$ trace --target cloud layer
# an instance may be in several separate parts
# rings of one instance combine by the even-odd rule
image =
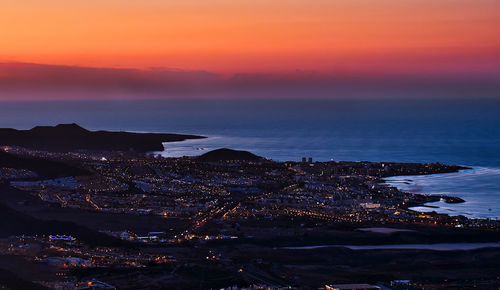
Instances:
[[[21,63],[0,63],[0,100],[40,99],[147,99],[170,98],[390,98],[433,97],[451,98],[500,97],[500,78],[494,75],[482,76],[443,74],[403,74],[349,73],[345,72],[329,73],[320,73],[312,71],[296,71],[292,73],[252,73],[220,74],[204,71],[189,71],[164,68],[138,69],[99,68]]]

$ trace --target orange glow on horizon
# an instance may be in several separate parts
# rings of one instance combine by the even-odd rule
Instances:
[[[324,71],[332,71],[337,69],[418,71],[423,69],[452,70],[464,65],[488,72],[494,70],[492,61],[500,59],[500,2],[492,0],[463,0],[447,1],[425,0],[317,0],[313,1],[303,0],[217,0],[213,1],[191,0],[178,1],[100,0],[29,0],[25,1],[3,0],[0,12],[0,61],[12,61],[100,67],[131,67],[136,68],[163,67],[220,72],[263,72],[286,71],[298,69]]]

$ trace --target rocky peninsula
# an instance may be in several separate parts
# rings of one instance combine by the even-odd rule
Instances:
[[[111,151],[127,151],[132,150],[138,152],[160,151],[164,148],[162,144],[164,142],[182,141],[188,139],[195,139],[206,138],[202,136],[177,134],[143,133],[100,131],[89,131],[74,123],[70,124],[61,124],[54,126],[38,126],[28,130],[20,130],[5,128],[0,129],[0,143],[5,146],[18,146],[38,150],[61,152],[80,150]]]

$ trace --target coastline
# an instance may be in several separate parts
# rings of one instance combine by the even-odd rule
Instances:
[[[495,180],[500,171],[500,169],[493,167],[471,167],[471,168],[452,173],[441,173],[421,175],[420,176],[410,175],[392,176],[387,178],[383,178],[384,183],[397,188],[402,191],[428,197],[425,201],[408,205],[408,209],[416,212],[425,213],[429,213],[446,214],[450,216],[463,216],[470,219],[483,220],[491,219],[498,220],[498,209],[494,209],[495,201],[488,202],[486,199],[495,199],[495,191],[494,185],[486,183]]]
[[[332,166],[339,169],[333,174],[337,176],[347,176],[353,174],[358,174],[366,179],[374,178],[383,184],[391,186],[391,183],[386,181],[391,178],[397,178],[402,179],[410,177],[456,173],[466,170],[474,170],[468,167],[435,163],[384,162],[354,161],[327,161],[317,163],[326,166]],[[461,204],[467,201],[461,197],[445,194],[429,194],[401,189],[396,186],[395,188],[403,195],[407,196],[406,202],[403,202],[400,208],[418,213],[427,212],[435,212],[436,215],[444,214],[439,212],[439,208],[431,204],[442,201],[448,204]],[[160,133],[139,133],[117,132],[98,131],[94,132],[88,131],[74,124],[67,125],[59,125],[55,127],[37,127],[33,130],[40,128],[47,130],[64,129],[65,131],[70,130],[82,135],[87,135],[91,133],[122,134],[129,134],[134,137],[139,135],[144,136],[154,136],[162,139],[166,137],[174,139],[169,142],[161,142],[162,147],[171,142],[183,144],[188,143],[187,148],[193,145],[186,139],[203,139],[210,140],[217,137],[207,137],[192,135],[158,134]],[[208,148],[200,148],[196,155],[201,155]],[[433,209],[428,211],[420,211],[415,209],[422,208]],[[293,161],[273,161],[280,163],[295,162]],[[469,216],[461,215],[464,218],[475,218]],[[167,152],[169,148],[163,148],[163,152]],[[445,212],[447,216],[455,216]],[[150,152],[156,154],[162,152]],[[167,156],[170,157],[180,157],[178,156]],[[223,141],[227,141],[223,137]]]
[[[159,154],[163,156],[172,158],[186,156],[193,156],[200,155],[212,149],[222,146],[223,145],[217,143],[218,140],[227,142],[230,137],[218,136],[212,136],[208,135],[204,142],[208,142],[206,147],[202,146],[195,140],[189,140],[165,143],[165,151],[152,152],[155,154]],[[423,212],[416,209],[424,207],[435,210],[437,214],[446,214],[450,216],[456,216],[461,214],[456,214],[439,212],[440,207],[432,205],[434,203],[443,202],[450,205],[457,204],[466,203],[467,200],[459,196],[444,194],[430,194],[423,192],[414,192],[406,190],[400,190],[403,192],[411,194],[418,198],[408,203],[404,208],[410,210],[417,212]],[[401,175],[395,174],[391,174],[381,177],[382,183],[390,186],[394,186],[399,189],[399,187],[386,181],[387,179],[394,178],[402,178],[429,175],[452,174],[474,169],[475,167],[459,165],[455,169],[451,170],[444,169],[444,170],[439,169],[433,172],[415,173]],[[480,217],[474,217],[465,215],[464,217],[475,219],[484,219]],[[429,213],[433,210],[425,211],[425,213]],[[276,161],[279,162],[291,162],[289,161]],[[400,163],[398,162],[386,162],[389,163]],[[414,163],[418,165],[423,163]],[[329,161],[321,161],[325,163]],[[404,164],[408,162],[400,162]],[[182,154],[184,153],[191,153],[189,154]]]
[[[446,214],[421,214],[411,210],[408,206],[443,198],[451,202],[461,202],[459,198],[446,195],[437,196],[412,193],[381,184],[386,176],[426,176],[446,172],[443,176],[459,172],[464,167],[435,163],[414,163],[351,161],[274,161],[236,150],[221,149],[205,153],[202,157],[166,158],[138,152],[102,152],[88,151],[51,153],[7,147],[11,161],[5,167],[17,167],[4,171],[5,181],[2,188],[5,221],[17,217],[3,227],[4,238],[14,237],[22,243],[27,236],[33,244],[42,246],[59,245],[60,241],[51,240],[54,234],[64,234],[78,241],[77,247],[69,246],[64,254],[90,259],[99,254],[98,270],[108,277],[112,277],[114,269],[127,265],[117,255],[129,261],[137,261],[138,268],[154,277],[158,266],[150,261],[195,265],[199,269],[215,262],[229,269],[248,269],[264,263],[289,265],[283,257],[300,266],[299,273],[304,273],[302,266],[315,268],[317,264],[346,265],[355,282],[361,273],[385,273],[401,264],[408,265],[407,274],[419,271],[430,264],[441,265],[467,259],[477,259],[471,270],[482,274],[487,268],[495,272],[500,238],[497,221],[481,222],[463,217],[452,217]],[[48,181],[14,182],[32,171],[40,176],[47,166],[33,166],[34,159],[58,161],[53,179]],[[56,177],[68,171],[61,164],[66,162],[74,166],[88,169],[91,174],[67,180]],[[359,268],[359,261],[375,261],[364,268]],[[150,257],[153,247],[156,254],[150,259],[137,260],[137,256]],[[335,266],[325,271],[325,277],[338,270]],[[484,253],[484,258],[477,258],[477,251]],[[437,274],[432,268],[430,276]],[[79,187],[72,186],[76,180]]]
[[[103,130],[93,131],[88,130],[74,123],[69,124],[59,124],[55,126],[36,126],[28,130],[19,130],[8,128],[0,128],[0,137],[3,146],[16,146],[45,151],[58,152],[65,152],[81,150],[106,151],[134,151],[143,153],[153,151],[164,150],[164,142],[184,141],[190,139],[202,139],[207,137],[196,135],[175,134],[167,133],[141,133],[121,131],[107,131]]]

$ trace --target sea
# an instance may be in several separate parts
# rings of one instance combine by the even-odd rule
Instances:
[[[199,155],[217,148],[229,148],[250,151],[260,156],[279,161],[298,161],[303,157],[311,157],[316,161],[337,160],[415,162],[436,162],[466,166],[473,168],[456,173],[416,176],[403,176],[387,178],[389,184],[411,192],[458,196],[466,201],[461,204],[449,204],[438,202],[414,209],[421,211],[432,211],[478,218],[500,219],[500,98],[480,99],[255,99],[236,99],[186,99],[114,101],[110,100],[78,101],[0,101],[0,127],[9,128],[28,129],[38,125],[55,125],[61,123],[76,123],[90,130],[117,130],[141,132],[160,132],[194,134],[209,137],[204,139],[165,143],[165,150],[157,153],[167,157]]]

